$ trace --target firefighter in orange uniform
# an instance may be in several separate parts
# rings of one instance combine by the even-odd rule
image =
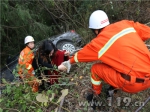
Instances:
[[[27,36],[26,38],[25,36],[24,44],[26,44],[26,47],[21,51],[18,62],[19,66],[19,74],[21,79],[24,79],[25,78],[29,80],[30,81],[32,82],[30,83],[29,83],[32,87],[32,91],[35,92],[39,91],[38,90],[38,83],[36,82],[36,78],[34,77],[35,73],[33,67],[32,68],[32,63],[34,56],[32,49],[34,48],[34,38],[31,36]]]
[[[89,19],[89,28],[93,30],[96,35],[96,37],[88,44],[81,50],[75,54],[75,56],[68,61],[62,63],[57,69],[65,71],[67,67],[67,69],[68,73],[71,66],[71,64],[79,62],[90,62],[98,60],[102,62],[94,64],[91,69],[91,78],[92,86],[95,92],[95,94],[99,94],[101,93],[102,83],[101,85],[102,80],[103,80],[115,88],[117,88],[129,93],[136,93],[149,88],[150,86],[150,53],[148,49],[143,41],[144,41],[150,38],[150,27],[144,25],[139,23],[140,22],[135,22],[127,20],[123,20],[112,24],[109,23],[109,20],[105,12],[101,10],[97,10],[92,13]]]

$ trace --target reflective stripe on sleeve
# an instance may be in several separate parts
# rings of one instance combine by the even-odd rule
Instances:
[[[32,60],[34,57],[35,56],[32,56]]]
[[[29,66],[27,68],[28,70],[31,69],[32,65],[30,63]]]
[[[95,81],[91,76],[91,80],[92,84],[96,85],[100,85],[102,81]]]
[[[100,58],[111,46],[111,44],[112,46],[114,42],[121,37],[127,34],[134,32],[136,32],[134,28],[132,27],[128,28],[127,28],[123,30],[115,35],[105,44],[103,48],[102,47],[98,53],[98,58]]]
[[[77,54],[76,52],[74,58],[75,62],[78,62],[77,55]]]
[[[20,54],[19,58],[22,60],[23,60],[23,58]]]

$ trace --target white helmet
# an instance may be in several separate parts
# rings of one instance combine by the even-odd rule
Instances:
[[[89,28],[92,29],[100,29],[110,24],[109,21],[107,14],[103,11],[101,10],[98,10],[94,11],[91,15],[89,19]]]
[[[33,42],[34,40],[35,39],[31,36],[26,36],[24,42],[24,44],[26,44],[30,42]]]

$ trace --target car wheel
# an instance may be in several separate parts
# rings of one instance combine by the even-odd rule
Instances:
[[[65,50],[70,52],[71,54],[76,48],[73,43],[74,42],[69,42],[63,41],[59,43],[58,42],[57,48],[61,50]]]

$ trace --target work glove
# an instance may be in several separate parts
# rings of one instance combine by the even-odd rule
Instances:
[[[61,65],[58,66],[58,70],[63,71],[67,71],[66,65],[65,67],[62,63]]]
[[[68,61],[66,61],[62,62],[62,66],[63,65],[66,67],[67,71],[67,73],[69,73],[71,66],[69,59]]]

